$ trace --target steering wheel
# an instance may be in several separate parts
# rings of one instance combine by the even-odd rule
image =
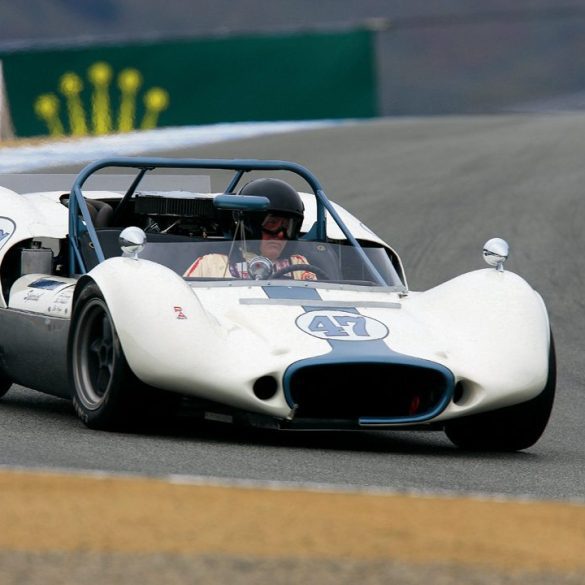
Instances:
[[[270,278],[278,278],[292,272],[299,271],[309,271],[315,273],[320,279],[325,280],[330,280],[330,275],[323,269],[319,267],[312,264],[306,263],[301,263],[297,264],[292,264],[289,266],[284,267],[278,270],[271,275]]]

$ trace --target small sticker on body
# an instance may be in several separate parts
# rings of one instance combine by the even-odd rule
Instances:
[[[182,320],[188,319],[187,318],[187,316],[185,315],[181,306],[174,306],[174,311],[176,314],[177,315],[177,319]]]
[[[0,217],[0,248],[2,248],[16,229],[16,226],[14,222],[8,218]]]

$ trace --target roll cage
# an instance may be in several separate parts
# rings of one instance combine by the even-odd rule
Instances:
[[[276,171],[288,171],[301,177],[310,187],[316,199],[316,221],[308,233],[302,239],[327,242],[326,220],[327,211],[349,242],[354,248],[371,275],[374,282],[381,286],[387,286],[385,281],[360,244],[345,224],[327,197],[320,183],[313,173],[303,166],[289,161],[273,160],[182,159],[141,157],[119,157],[99,160],[86,166],[77,176],[73,185],[69,202],[69,274],[85,274],[87,269],[81,249],[82,245],[81,237],[86,231],[98,261],[103,263],[105,256],[82,191],[85,183],[93,174],[105,168],[127,168],[135,169],[137,174],[120,201],[114,212],[114,217],[120,214],[132,198],[146,174],[156,169],[198,169],[235,171],[224,191],[225,194],[233,194],[245,173],[257,171],[269,172]]]

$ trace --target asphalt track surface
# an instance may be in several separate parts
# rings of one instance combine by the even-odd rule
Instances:
[[[261,432],[208,424],[202,427],[187,419],[149,434],[123,434],[89,431],[80,424],[68,403],[15,386],[2,401],[0,411],[0,462],[6,466],[100,470],[151,475],[181,474],[208,477],[327,484],[400,490],[496,494],[553,499],[585,499],[585,372],[584,361],[585,207],[585,144],[585,116],[576,115],[387,120],[232,142],[187,151],[158,153],[166,156],[276,158],[298,161],[316,172],[330,197],[345,206],[395,247],[402,256],[411,290],[425,290],[463,272],[484,267],[481,255],[482,244],[490,237],[502,236],[511,243],[511,258],[505,267],[524,276],[543,296],[549,309],[558,352],[558,396],[549,427],[540,442],[525,452],[510,454],[477,454],[458,451],[440,432],[290,433]],[[77,171],[79,167],[57,171]]]

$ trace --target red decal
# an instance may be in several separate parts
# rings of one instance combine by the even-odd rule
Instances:
[[[183,311],[182,307],[178,306],[174,306],[174,310],[177,315],[177,319],[181,319],[182,320],[187,319],[187,317],[183,312]]]

